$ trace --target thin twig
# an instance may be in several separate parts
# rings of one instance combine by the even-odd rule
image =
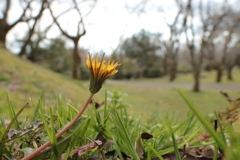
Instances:
[[[227,93],[228,92],[220,91],[221,94],[225,97],[226,97],[227,101],[232,102],[235,100],[231,99]]]

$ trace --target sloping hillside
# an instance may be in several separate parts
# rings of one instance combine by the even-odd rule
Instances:
[[[16,110],[31,100],[36,104],[37,101],[44,89],[45,92],[45,97],[46,101],[50,101],[55,100],[60,93],[64,98],[66,103],[71,103],[77,107],[81,106],[89,95],[88,86],[88,82],[84,82],[71,79],[70,77],[66,77],[62,75],[32,63],[27,60],[21,59],[15,55],[12,54],[8,51],[0,47],[0,113],[6,116],[7,114],[7,95],[8,95],[13,104]],[[28,110],[31,111],[31,109]]]

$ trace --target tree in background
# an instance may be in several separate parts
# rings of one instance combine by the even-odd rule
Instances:
[[[163,41],[163,45],[165,49],[164,59],[163,63],[164,61],[163,67],[164,65],[164,73],[169,75],[169,80],[172,81],[176,79],[178,62],[178,54],[180,46],[180,40],[183,29],[184,24],[183,17],[183,12],[184,6],[180,1],[176,0],[177,8],[177,13],[172,23],[168,23],[166,22],[168,27],[169,27],[170,32],[169,39],[165,41]]]
[[[27,38],[25,43],[23,47],[22,46],[22,51],[23,53],[25,49],[25,45],[30,42],[29,40],[31,37],[34,31],[35,27],[43,12],[46,7],[46,0],[41,1],[41,7],[36,15],[33,15],[32,12],[33,10],[36,11],[36,7],[35,9],[32,4],[35,2],[39,3],[35,0],[29,1],[19,1],[19,6],[22,6],[22,12],[18,18],[12,23],[10,25],[9,20],[9,15],[10,9],[12,5],[13,0],[3,0],[2,2],[5,6],[3,12],[3,18],[0,19],[0,45],[4,47],[6,47],[6,39],[7,35],[11,29],[12,29],[18,24],[22,22],[24,22],[26,23],[31,20],[32,22],[33,20],[33,24],[30,30],[29,31],[29,37]]]
[[[81,58],[79,55],[79,46],[78,48],[80,38],[85,35],[86,31],[85,26],[83,20],[83,16],[80,9],[79,5],[80,3],[82,4],[88,2],[92,3],[87,14],[87,15],[91,12],[94,7],[96,3],[96,0],[92,0],[77,2],[77,0],[72,0],[72,4],[74,4],[57,16],[54,15],[53,11],[50,6],[49,9],[52,17],[53,18],[55,23],[58,27],[62,34],[72,41],[74,45],[73,54],[73,65],[72,74],[73,78],[77,79],[81,79],[80,75],[80,71],[79,67],[81,63]],[[64,29],[62,25],[58,22],[57,18],[62,15],[67,13],[68,12],[74,10],[75,10],[79,17],[79,19],[77,20],[75,19],[73,20],[78,22],[77,27],[77,31],[75,35],[76,36],[73,36],[65,30]]]
[[[66,48],[66,39],[60,36],[60,37],[49,39],[48,42],[43,45],[44,46],[39,45],[41,38],[31,42],[30,48],[30,52],[26,55],[26,59],[27,58],[35,63],[48,68],[56,72],[58,72],[69,76],[71,75],[72,59],[71,51]],[[38,34],[41,35],[41,33]]]
[[[21,56],[25,55],[26,53],[27,46],[28,46],[31,41],[32,36],[34,35],[35,29],[37,25],[37,24],[41,17],[44,11],[48,6],[47,4],[47,0],[43,0],[40,2],[41,7],[38,13],[34,18],[32,15],[32,13],[28,13],[32,16],[30,18],[35,21],[33,22],[32,26],[31,24],[28,20],[28,23],[27,21],[29,29],[27,37],[22,46],[20,51],[18,55]],[[33,12],[32,10],[29,11]]]
[[[232,69],[236,64],[236,60],[239,55],[239,53],[235,50],[238,48],[240,39],[239,36],[240,24],[239,26],[240,18],[240,11],[239,9],[235,9],[235,6],[230,6],[229,4],[225,4],[224,7],[224,11],[225,15],[223,19],[219,25],[218,26],[215,33],[208,42],[208,51],[207,60],[210,64],[210,67],[216,70],[216,82],[221,82],[224,69],[227,69],[228,75],[228,79],[231,80],[232,78],[231,73]],[[214,10],[213,14],[209,19],[213,20],[218,18],[218,10]]]
[[[228,49],[228,53],[229,53],[226,60],[225,66],[227,73],[227,79],[229,80],[233,80],[232,71],[235,66],[239,66],[240,67],[240,41],[238,41],[234,46],[234,47]]]
[[[207,7],[203,7],[203,5],[202,1],[199,1],[199,4],[198,9],[195,5],[194,7],[192,0],[189,0],[186,6],[186,9],[184,23],[185,24],[184,29],[186,40],[187,45],[190,57],[190,61],[192,68],[193,76],[194,80],[193,91],[197,91],[196,92],[200,91],[200,76],[202,68],[204,57],[209,51],[207,49],[209,42],[216,31],[218,26],[222,20],[225,15],[225,13],[221,7],[218,8],[219,12],[217,13],[219,13],[216,19],[212,19],[208,16],[210,16],[210,5]],[[197,10],[199,12],[198,14],[200,17],[201,26],[196,26],[196,22],[199,22],[197,18]],[[217,8],[217,5],[213,6]]]
[[[51,39],[49,47],[48,48],[47,47],[48,51],[46,59],[47,64],[48,62],[48,67],[53,70],[57,72],[62,73],[66,75],[71,75],[72,61],[72,57],[70,52],[66,47],[66,40],[63,38],[60,37],[58,38]]]
[[[79,54],[79,49],[78,47],[80,38],[86,33],[85,27],[83,22],[83,18],[90,14],[92,10],[96,4],[96,0],[70,0],[72,1],[66,0],[61,1],[43,0],[22,1],[18,0],[19,6],[22,6],[22,13],[18,19],[14,23],[10,24],[8,22],[9,16],[9,12],[14,12],[14,9],[11,10],[12,2],[14,0],[6,0],[2,3],[5,5],[3,13],[3,17],[0,21],[0,43],[5,47],[7,33],[14,27],[21,22],[23,22],[28,26],[28,30],[25,37],[21,41],[21,48],[19,54],[19,56],[23,57],[27,57],[33,61],[36,61],[43,56],[44,47],[40,47],[31,48],[35,45],[38,45],[42,43],[43,39],[46,39],[46,35],[47,33],[53,25],[54,22],[59,29],[62,34],[72,41],[74,45],[73,54],[72,58],[73,60],[72,74],[73,78],[80,79],[80,66],[81,60]],[[75,12],[79,19],[73,18],[69,19],[73,22],[77,22],[76,28],[77,32],[74,36],[68,32],[66,28],[63,28],[65,24],[61,23],[61,18],[70,12]],[[43,13],[47,8],[54,21],[47,27],[43,30],[35,31],[40,26],[39,22],[43,14]],[[66,10],[61,11],[59,14],[56,6],[61,3],[66,5]],[[43,33],[40,38],[38,34],[41,32]],[[38,57],[35,53],[41,53]],[[80,5],[84,9],[80,10]],[[82,15],[83,10],[86,14]],[[32,49],[33,49],[37,52],[32,52]],[[32,41],[39,41],[36,43]],[[43,18],[42,21],[40,22],[44,22]],[[88,10],[85,8],[89,8]],[[46,56],[43,57],[46,58]]]
[[[126,67],[125,73],[128,78],[133,77],[159,77],[161,74],[161,59],[159,53],[160,55],[160,35],[150,33],[144,30],[142,30],[138,33],[133,35],[132,37],[128,38],[124,41],[123,42],[120,47],[120,54],[125,56],[126,57],[124,61],[123,66],[120,68],[124,68]]]
[[[50,69],[54,71],[68,76],[72,76],[72,62],[73,64],[72,53],[73,49],[70,49],[66,47],[66,40],[65,36],[61,36],[51,39],[45,39],[41,38],[46,34],[38,33],[38,38],[31,42],[29,48],[30,46],[29,51],[26,55],[26,58],[32,61],[33,62]],[[84,62],[83,62],[79,67],[82,79],[88,79],[89,77],[89,72]],[[80,48],[82,49],[79,49],[79,56],[80,54],[82,60],[85,61],[86,55],[87,55],[87,51],[88,50]],[[44,45],[39,45],[44,42]]]

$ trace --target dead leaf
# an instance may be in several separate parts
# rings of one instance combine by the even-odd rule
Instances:
[[[153,135],[149,133],[145,132],[144,131],[141,135],[141,139],[148,139],[153,138]]]
[[[138,155],[140,159],[143,159],[144,158],[143,153],[144,155],[144,151],[141,143],[141,139],[139,137],[136,142],[136,150]]]

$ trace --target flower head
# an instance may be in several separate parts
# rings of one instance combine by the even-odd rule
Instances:
[[[91,74],[89,89],[92,94],[94,94],[98,92],[101,88],[104,81],[109,77],[117,73],[119,71],[115,69],[120,65],[122,65],[117,62],[115,64],[112,60],[112,57],[108,60],[106,64],[105,65],[104,57],[104,53],[103,55],[100,64],[98,61],[98,55],[97,53],[94,59],[92,59],[92,54],[88,53],[88,57],[86,60],[86,64]]]

